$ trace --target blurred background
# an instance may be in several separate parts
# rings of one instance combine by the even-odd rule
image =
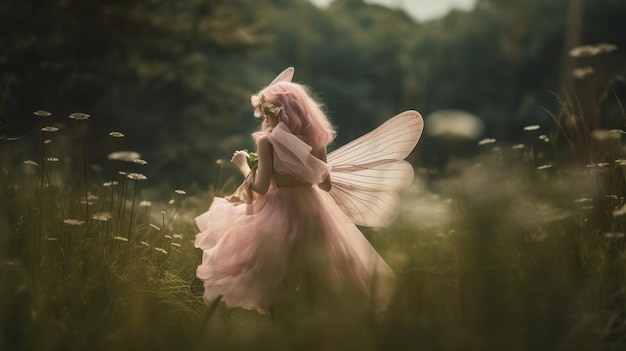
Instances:
[[[626,148],[625,144],[626,0],[108,0],[0,0],[0,256],[0,350],[465,350],[626,350]],[[211,197],[233,191],[239,179],[228,163],[234,150],[254,147],[250,135],[258,126],[248,99],[288,66],[296,67],[295,81],[311,86],[323,102],[339,134],[331,150],[363,134],[407,108],[420,111],[425,118],[424,135],[410,159],[417,174],[412,187],[403,192],[399,217],[387,228],[362,228],[365,236],[398,275],[398,294],[383,319],[343,300],[329,300],[333,313],[309,313],[305,303],[278,321],[202,301],[203,284],[194,277],[201,253],[192,245],[197,229],[193,218],[207,209]],[[75,112],[90,114],[88,121],[67,118]],[[111,137],[110,132],[124,133],[124,138]]]
[[[297,68],[294,80],[310,86],[321,98],[339,132],[334,148],[359,136],[401,111],[414,108],[427,118],[425,135],[411,161],[430,169],[441,170],[451,157],[471,154],[482,137],[515,144],[523,137],[525,125],[539,125],[549,129],[554,125],[548,112],[559,109],[559,96],[578,94],[580,90],[602,93],[608,85],[623,92],[624,84],[611,81],[624,72],[626,2],[617,0],[460,0],[452,3],[423,1],[301,0],[176,0],[131,0],[102,2],[97,0],[19,0],[0,3],[0,44],[1,130],[4,138],[24,137],[20,141],[0,144],[4,147],[35,147],[32,124],[40,123],[32,113],[39,109],[51,112],[58,127],[64,127],[71,112],[90,113],[88,146],[91,164],[101,162],[111,150],[108,132],[118,130],[127,136],[120,148],[139,152],[150,164],[149,179],[154,182],[166,181],[175,186],[205,186],[217,180],[219,159],[228,159],[234,149],[253,148],[249,135],[257,126],[248,99],[288,65]],[[610,54],[573,56],[568,52],[578,45],[615,44]],[[594,74],[572,76],[573,69],[592,65]],[[617,121],[601,121],[607,129]]]

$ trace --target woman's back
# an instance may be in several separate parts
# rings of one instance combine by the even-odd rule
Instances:
[[[272,170],[272,177],[275,183],[279,187],[292,187],[311,186],[312,184],[304,179],[300,176],[296,174],[290,173],[281,173],[277,171],[275,165]],[[326,152],[325,147],[317,150],[311,150],[311,154],[316,158],[326,162]],[[282,161],[279,159],[274,159],[272,164],[277,165],[275,164]],[[277,154],[272,153],[274,158]]]

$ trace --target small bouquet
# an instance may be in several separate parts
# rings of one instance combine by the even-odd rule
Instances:
[[[236,189],[234,193],[229,196],[226,196],[225,199],[235,205],[246,203],[251,203],[253,198],[253,194],[250,190],[250,185],[252,184],[256,170],[258,167],[258,154],[255,152],[248,152],[247,150],[243,150],[247,158],[247,162],[249,167],[250,167],[251,171],[246,177],[243,181],[241,185]]]
[[[248,162],[248,166],[254,171],[258,168],[258,154],[255,152],[250,152],[252,153],[248,153],[247,162]]]

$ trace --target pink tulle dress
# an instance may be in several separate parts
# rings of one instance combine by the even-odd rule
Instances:
[[[297,186],[280,186],[274,178],[266,195],[255,194],[251,203],[235,204],[224,198],[215,197],[208,211],[197,217],[196,222],[201,232],[195,237],[195,246],[202,250],[202,262],[197,269],[197,277],[204,282],[204,301],[209,304],[220,295],[227,306],[254,310],[266,315],[272,306],[288,295],[303,291],[313,292],[315,296],[331,299],[346,293],[362,297],[364,302],[378,311],[384,310],[393,295],[396,276],[330,194],[316,186],[330,173],[330,166],[311,155],[311,147],[292,134],[284,124],[280,123],[267,135],[273,151],[273,174],[291,174],[307,181]]]

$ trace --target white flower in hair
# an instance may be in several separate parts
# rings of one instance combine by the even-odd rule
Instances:
[[[262,111],[262,106],[264,103],[275,107],[274,105],[265,102],[263,98],[262,94],[258,93],[251,96],[251,103],[254,109],[254,116],[258,118],[262,116],[263,112]],[[295,70],[293,67],[289,67],[283,71],[272,80],[268,87],[279,82],[284,82],[282,81],[290,82],[294,75]]]

